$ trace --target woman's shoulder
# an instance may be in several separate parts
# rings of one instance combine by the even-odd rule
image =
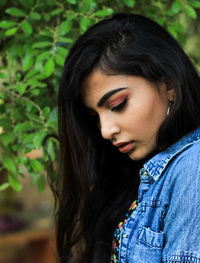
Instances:
[[[144,170],[156,181],[163,177],[164,174],[169,176],[166,178],[170,179],[172,172],[174,177],[174,173],[183,174],[183,171],[187,171],[187,173],[193,173],[199,169],[200,159],[200,128],[193,132],[183,137],[164,151],[159,153],[152,158],[144,164]]]
[[[199,256],[200,246],[199,230],[200,224],[200,176],[200,141],[195,141],[181,152],[173,161],[169,168],[166,176],[169,180],[167,181],[168,197],[168,210],[165,219],[165,226],[164,231],[168,240],[163,253],[169,256],[177,250],[180,250],[180,254],[177,259],[182,256],[187,255],[187,251],[198,252]],[[175,238],[176,235],[179,238]]]
[[[191,169],[195,167],[193,166],[199,166],[200,158],[200,140],[197,140],[190,144],[177,154],[176,158],[174,160],[174,164],[175,164],[177,168],[181,169],[189,167]],[[172,162],[173,164],[173,161]]]
[[[173,181],[174,186],[179,185],[179,190],[181,191],[182,186],[187,184],[190,185],[190,189],[195,188],[199,188],[200,186],[200,141],[198,140],[189,145],[172,160],[170,166],[169,164],[168,173],[170,177],[170,181]]]

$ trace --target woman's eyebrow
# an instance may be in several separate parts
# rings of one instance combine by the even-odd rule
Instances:
[[[126,89],[128,89],[128,87],[120,87],[122,88],[115,89],[110,91],[103,95],[99,101],[98,101],[97,105],[98,107],[102,107],[107,100],[114,94]]]

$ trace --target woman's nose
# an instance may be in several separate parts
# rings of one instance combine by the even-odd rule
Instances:
[[[100,127],[101,133],[103,138],[108,140],[112,140],[114,136],[120,132],[120,130],[119,126],[115,123],[114,119],[106,117],[106,116],[100,118]]]

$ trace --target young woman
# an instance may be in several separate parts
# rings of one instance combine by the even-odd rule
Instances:
[[[111,18],[102,21],[93,26],[77,40],[66,60],[61,81],[59,96],[59,128],[61,159],[61,168],[58,176],[56,189],[59,205],[57,216],[57,243],[60,262],[102,263],[107,262],[134,263],[183,262],[200,262],[200,94],[200,83],[198,74],[187,56],[173,37],[156,23],[140,15],[126,14],[116,14]]]

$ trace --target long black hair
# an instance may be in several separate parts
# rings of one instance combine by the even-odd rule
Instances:
[[[66,60],[60,85],[58,103],[60,151],[60,170],[54,190],[58,204],[56,219],[57,233],[57,244],[59,259],[61,263],[70,262],[73,257],[77,262],[86,263],[109,262],[114,229],[127,210],[131,202],[136,199],[139,182],[139,171],[146,160],[138,161],[133,161],[120,153],[107,141],[103,139],[96,124],[87,113],[82,101],[82,85],[85,78],[95,69],[100,69],[106,74],[118,74],[140,76],[152,82],[163,80],[168,85],[175,90],[175,97],[170,113],[159,128],[157,139],[157,153],[165,149],[189,132],[200,126],[200,92],[199,77],[193,65],[178,43],[167,31],[151,20],[140,15],[128,14],[115,14],[111,19],[106,19],[89,28],[84,34],[80,36],[72,48]]]

